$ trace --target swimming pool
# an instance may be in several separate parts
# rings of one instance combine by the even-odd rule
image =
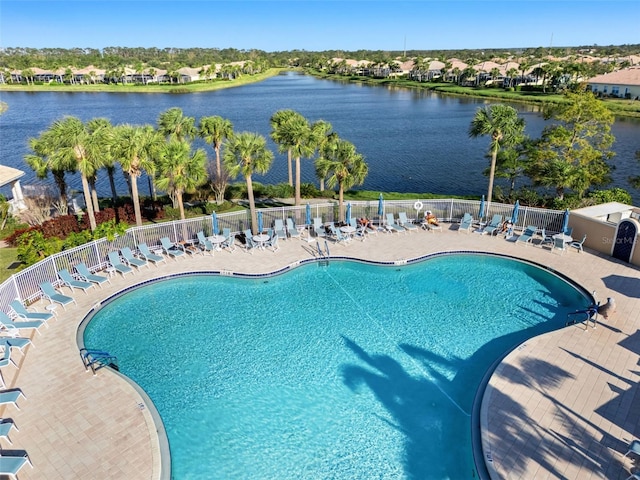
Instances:
[[[471,445],[471,414],[476,390],[488,368],[507,351],[532,336],[564,326],[567,312],[588,306],[589,299],[557,276],[527,263],[486,255],[447,255],[400,267],[385,267],[353,262],[332,261],[329,266],[305,265],[279,276],[253,279],[197,275],[156,282],[118,297],[96,313],[84,330],[85,347],[106,350],[118,357],[121,372],[136,381],[150,396],[163,419],[171,447],[173,478],[242,479],[273,479],[328,478],[343,479],[404,478],[462,479],[476,477]]]

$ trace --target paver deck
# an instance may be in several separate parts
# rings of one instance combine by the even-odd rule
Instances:
[[[364,243],[356,239],[348,245],[330,245],[332,255],[393,262],[437,252],[459,250],[493,252],[524,258],[550,267],[580,283],[585,289],[596,292],[599,300],[615,297],[618,313],[592,330],[578,324],[528,341],[506,357],[493,374],[482,402],[483,444],[494,478],[514,479],[581,478],[626,479],[633,462],[622,457],[630,440],[640,433],[640,404],[637,400],[640,353],[640,270],[598,254],[569,252],[562,255],[531,245],[527,246],[484,235],[459,233],[445,224],[444,231],[370,235]],[[33,340],[24,357],[14,352],[20,368],[4,367],[3,374],[9,388],[20,388],[27,397],[19,400],[20,411],[9,405],[0,409],[0,416],[13,418],[20,430],[11,432],[12,446],[3,440],[2,447],[27,451],[35,467],[26,466],[19,474],[20,479],[162,479],[160,449],[156,428],[145,402],[124,379],[104,369],[95,376],[84,371],[76,342],[77,329],[81,320],[97,302],[134,283],[179,272],[222,270],[250,273],[268,273],[316,254],[315,244],[293,239],[279,242],[280,250],[217,252],[213,255],[174,260],[123,277],[117,276],[104,289],[94,288],[87,294],[73,292],[79,305],[57,309],[57,319],[49,322],[50,326],[31,336]]]

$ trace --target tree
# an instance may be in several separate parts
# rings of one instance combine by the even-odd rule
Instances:
[[[344,218],[344,191],[349,189],[355,185],[361,185],[364,181],[368,173],[368,166],[365,161],[363,156],[357,152],[355,146],[348,141],[333,137],[332,141],[326,143],[324,147],[322,157],[318,159],[316,168],[327,175],[327,183],[330,188],[334,188],[337,184],[339,191],[339,218]]]
[[[129,176],[136,223],[138,226],[142,225],[142,219],[137,181],[144,170],[151,177],[155,171],[154,155],[164,143],[162,138],[154,128],[150,125],[140,126],[134,126],[126,124],[116,127],[115,134],[116,140],[114,144],[113,156],[119,160],[123,170]]]
[[[257,218],[252,183],[252,176],[254,172],[262,174],[266,173],[269,169],[273,160],[273,153],[266,147],[266,139],[259,134],[247,132],[243,132],[238,134],[234,134],[227,140],[223,156],[223,162],[231,177],[235,178],[238,174],[242,174],[245,178],[247,186],[247,192],[250,209],[251,223],[252,233],[257,234]]]
[[[113,177],[113,173],[115,169],[113,159],[111,155],[111,148],[113,141],[113,127],[108,119],[104,118],[95,118],[87,121],[87,129],[91,135],[101,130],[102,154],[96,162],[96,170],[93,175],[89,177],[89,182],[91,187],[92,199],[95,212],[99,212],[99,208],[97,192],[95,186],[98,169],[102,168],[106,168],[110,181],[114,205],[117,199],[115,184]]]
[[[293,110],[288,109],[275,112],[270,119],[270,123],[272,130],[270,134],[271,139],[277,144],[279,153],[287,153],[288,175],[288,181],[290,186],[294,185],[293,179],[292,158],[292,150],[294,142],[291,125],[295,123],[296,119],[300,119],[301,115]]]
[[[328,122],[321,120],[319,120],[312,125],[311,130],[311,140],[315,149],[319,154],[318,159],[322,157],[324,146],[329,142],[334,140],[337,136],[336,132],[332,132],[332,125]],[[322,171],[316,168],[316,175],[319,181],[320,191],[324,191],[324,186],[326,175],[326,171],[322,175]]]
[[[504,146],[513,146],[518,139],[522,137],[525,125],[524,119],[518,117],[518,113],[513,107],[500,104],[494,105],[478,109],[471,123],[469,131],[469,136],[473,138],[487,135],[491,137],[490,149],[491,159],[487,197],[487,202],[491,203],[497,157],[499,150]]]
[[[213,147],[216,159],[216,168],[215,173],[212,177],[212,185],[216,198],[216,203],[219,205],[224,202],[224,195],[226,188],[226,175],[223,171],[221,161],[220,149],[225,139],[229,138],[233,133],[233,125],[231,121],[218,116],[212,116],[210,117],[204,117],[200,119],[199,136],[207,143]]]
[[[509,183],[509,191],[508,196],[510,201],[514,202],[514,196],[516,180],[524,174],[528,165],[527,149],[529,144],[529,138],[524,136],[520,139],[516,140],[515,145],[507,147],[498,151],[496,159],[495,177],[507,179]],[[490,166],[482,174],[490,176]],[[491,159],[491,152],[486,156]]]
[[[195,118],[191,117],[185,116],[180,108],[173,107],[160,114],[158,120],[158,131],[169,140],[174,139],[179,141],[190,140],[194,138],[198,132],[197,128],[195,126]]]
[[[170,197],[176,201],[180,212],[181,219],[185,219],[183,199],[184,193],[192,193],[205,182],[207,177],[206,166],[207,157],[203,149],[199,149],[192,153],[190,143],[172,138],[159,149],[159,155],[157,163],[158,175],[157,186],[168,193]]]
[[[568,101],[545,113],[545,119],[552,119],[557,122],[544,128],[540,139],[536,141],[529,154],[530,164],[527,172],[536,186],[555,187],[557,199],[562,200],[567,189],[573,190],[580,198],[592,186],[610,183],[610,167],[608,162],[615,154],[610,149],[615,139],[610,132],[614,118],[612,113],[590,91],[566,92],[565,97]]]
[[[59,159],[53,159],[51,156],[53,149],[53,140],[49,131],[45,131],[37,138],[29,138],[29,147],[33,153],[28,154],[24,156],[25,161],[34,171],[39,179],[45,179],[50,171],[53,177],[59,193],[59,202],[61,207],[65,212],[68,210],[67,193],[67,185],[65,175],[67,172],[71,173],[75,171],[75,166],[73,162],[62,161]]]
[[[105,138],[107,131],[105,127],[98,128],[94,131],[90,131],[81,120],[75,117],[65,117],[64,119],[56,121],[49,130],[50,147],[49,154],[52,164],[63,165],[72,165],[80,172],[85,202],[91,230],[95,230],[96,224],[92,199],[88,179],[96,173],[107,142]]]

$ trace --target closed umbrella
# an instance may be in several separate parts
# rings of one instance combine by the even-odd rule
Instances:
[[[568,228],[569,215],[570,215],[569,209],[566,209],[563,216],[562,231],[562,233],[566,233],[566,232]]]
[[[348,203],[346,208],[345,223],[348,224],[349,224],[351,216],[351,205],[352,204]]]
[[[519,200],[516,200],[516,202],[514,206],[512,215],[511,219],[511,223],[514,225],[516,225],[518,219],[519,205]]]
[[[381,192],[379,196],[378,207],[378,213],[380,220],[379,219],[379,224],[381,227],[383,222],[382,220],[384,213],[384,200]]]
[[[262,212],[258,212],[257,214],[258,230],[258,234],[260,234],[263,230],[263,217]]]
[[[212,223],[213,235],[218,235],[219,231],[218,221],[216,212],[213,212],[212,215]]]
[[[482,197],[479,208],[479,217],[481,221],[484,216],[485,216],[485,197],[483,194]]]
[[[306,208],[306,215],[305,222],[307,226],[308,235],[307,240],[310,243],[312,241],[311,234],[311,225],[312,221],[311,214],[311,207],[309,203],[307,203]]]

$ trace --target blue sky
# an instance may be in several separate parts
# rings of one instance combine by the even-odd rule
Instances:
[[[640,2],[636,0],[592,0],[572,1],[512,0],[507,2],[487,0],[342,1],[338,0],[311,1],[301,0],[220,1],[216,0],[184,1],[178,0],[134,1],[58,1],[0,0],[0,47],[64,48],[81,47],[101,48],[109,46],[144,47],[181,47],[258,49],[270,52],[299,49],[314,51],[338,49],[345,50],[462,49],[539,47],[558,46],[639,44]]]

